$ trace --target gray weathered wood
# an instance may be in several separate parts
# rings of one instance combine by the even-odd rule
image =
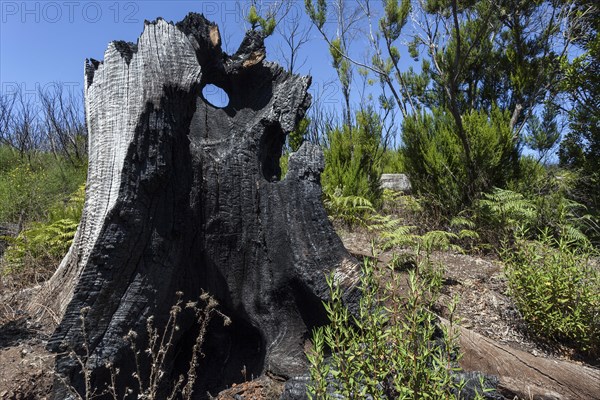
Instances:
[[[198,14],[190,14],[176,26],[161,19],[147,24],[137,43],[111,42],[102,61],[89,60],[86,65],[85,105],[90,144],[88,184],[83,215],[74,243],[43,295],[57,300],[55,306],[62,319],[48,346],[59,353],[56,370],[65,376],[65,382],[57,381],[54,398],[66,397],[66,384],[83,393],[84,382],[77,363],[69,352],[74,350],[84,355],[83,344],[88,342],[91,356],[85,365],[92,373],[92,386],[101,387],[109,379],[103,365],[109,360],[121,369],[118,381],[119,390],[132,385],[133,359],[123,337],[132,328],[143,344],[146,320],[153,315],[157,325],[165,324],[177,290],[193,301],[205,289],[219,299],[222,311],[234,320],[230,327],[211,326],[205,346],[204,373],[200,374],[199,390],[213,389],[245,379],[240,371],[256,376],[266,371],[289,377],[305,370],[303,344],[313,326],[326,322],[322,302],[329,294],[323,277],[334,270],[341,284],[351,288],[357,280],[356,265],[329,224],[321,202],[320,175],[325,163],[320,148],[307,143],[289,158],[289,173],[280,181],[279,158],[286,136],[303,116],[311,100],[307,92],[311,78],[288,74],[277,65],[266,62],[263,38],[259,32],[249,31],[236,54],[229,56],[221,51],[218,28]],[[183,319],[175,341],[175,357],[166,373],[177,374],[187,363],[195,330],[191,320]],[[230,102],[225,108],[215,108],[200,96],[204,84],[216,84],[227,92]],[[87,337],[82,336],[80,316],[82,309],[88,310],[85,319]],[[354,290],[347,293],[349,305],[356,301]]]
[[[600,370],[568,361],[551,359],[534,356],[528,353],[499,343],[468,329],[460,327],[460,346],[463,356],[460,361],[461,367],[468,371],[479,371],[491,375],[497,376],[499,380],[498,390],[507,398],[538,399],[571,400],[600,400]]]

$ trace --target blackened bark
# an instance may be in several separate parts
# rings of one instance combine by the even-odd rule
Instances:
[[[160,19],[148,24],[136,45],[117,41],[109,46],[103,62],[89,60],[86,66],[86,113],[90,142],[90,155],[87,195],[83,218],[72,247],[45,292],[55,299],[61,321],[48,346],[58,353],[56,371],[65,377],[57,380],[54,398],[67,398],[67,385],[83,393],[86,384],[71,351],[85,356],[84,343],[88,344],[90,356],[86,363],[93,387],[102,390],[108,379],[107,362],[119,367],[118,385],[121,393],[127,385],[135,389],[133,356],[123,337],[131,330],[138,332],[138,348],[144,349],[146,321],[152,315],[157,326],[165,325],[177,291],[182,291],[187,299],[194,300],[205,290],[215,296],[233,323],[230,327],[211,326],[198,386],[201,393],[266,372],[289,377],[306,370],[303,347],[312,327],[326,322],[322,301],[328,298],[325,276],[333,271],[341,285],[351,289],[357,281],[356,266],[329,223],[321,202],[320,175],[325,164],[320,149],[307,143],[289,158],[289,172],[282,180],[278,161],[286,136],[303,116],[310,102],[309,78],[289,74],[275,64],[266,62],[262,35],[250,31],[233,57],[221,52],[218,28],[198,14],[191,14],[175,26]],[[175,375],[186,369],[196,328],[191,318],[182,318],[167,373]],[[223,108],[214,107],[200,95],[205,84],[215,84],[228,92],[229,104]],[[347,291],[348,304],[356,303],[356,291]],[[86,333],[82,334],[81,310],[85,310]]]

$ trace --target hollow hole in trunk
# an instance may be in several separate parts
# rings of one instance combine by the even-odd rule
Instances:
[[[213,106],[218,108],[222,108],[226,107],[229,103],[229,97],[226,91],[220,87],[213,84],[206,84],[202,89],[202,95],[204,100]]]
[[[263,175],[266,180],[270,182],[276,182],[281,180],[282,174],[280,163],[282,152],[286,137],[279,124],[277,123],[273,123],[266,126],[260,143],[259,158]]]

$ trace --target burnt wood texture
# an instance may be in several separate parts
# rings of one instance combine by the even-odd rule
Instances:
[[[226,328],[216,322],[210,325],[198,381],[198,392],[205,393],[268,372],[288,378],[307,370],[303,347],[312,327],[327,322],[322,302],[329,296],[324,276],[333,272],[341,285],[351,289],[357,281],[357,266],[335,233],[322,206],[320,176],[325,164],[319,147],[306,143],[290,157],[288,174],[282,179],[279,162],[286,135],[294,129],[310,104],[310,78],[289,74],[276,64],[265,61],[264,38],[260,32],[249,31],[234,56],[222,52],[218,27],[194,12],[178,23],[147,22],[137,43],[113,42],[108,46],[103,61],[87,60],[85,70],[85,106],[89,139],[89,170],[84,213],[74,243],[44,292],[51,299],[61,321],[48,346],[58,353],[56,369],[62,377],[55,382],[54,399],[67,398],[71,389],[84,393],[86,382],[75,353],[85,362],[91,386],[101,391],[110,379],[106,362],[121,368],[117,378],[118,391],[135,387],[133,354],[123,337],[131,330],[138,332],[138,349],[145,349],[147,319],[152,315],[155,326],[165,325],[178,290],[189,300],[197,299],[204,289],[220,302],[220,310],[234,322]],[[174,377],[186,370],[197,329],[192,318],[182,315],[166,372]],[[223,89],[229,97],[228,105],[219,109],[204,99],[201,89],[211,83]],[[357,303],[356,290],[347,290],[348,305]]]

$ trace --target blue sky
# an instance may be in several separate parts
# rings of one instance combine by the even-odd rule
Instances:
[[[242,17],[249,6],[249,1],[201,1],[197,0],[179,1],[12,1],[0,0],[0,80],[2,93],[12,92],[18,84],[29,97],[35,97],[39,88],[51,88],[55,82],[62,82],[68,89],[83,90],[83,67],[85,58],[103,59],[108,42],[115,40],[136,41],[143,28],[143,20],[153,20],[160,16],[169,21],[179,21],[190,11],[203,13],[208,19],[218,22],[226,51],[234,53],[248,25]],[[340,90],[330,59],[326,45],[317,31],[313,29],[310,34],[311,40],[301,49],[300,60],[305,62],[297,72],[313,76],[312,94],[334,107],[341,106]],[[282,37],[277,33],[267,39],[267,59],[281,61]],[[303,0],[297,0],[287,15],[288,20],[299,17],[306,21]],[[354,99],[358,104],[361,95],[354,93]],[[360,47],[361,42],[354,44]]]

